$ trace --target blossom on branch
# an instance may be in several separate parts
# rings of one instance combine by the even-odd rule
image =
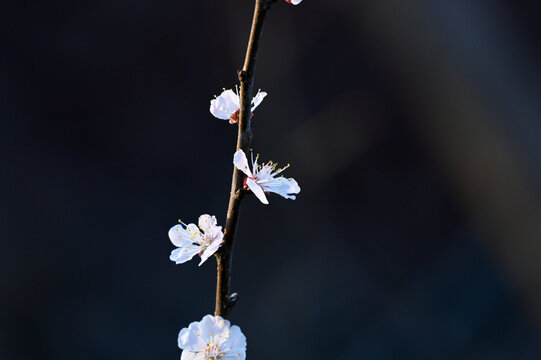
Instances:
[[[222,243],[224,234],[221,226],[216,226],[217,222],[215,216],[205,215],[199,216],[199,227],[192,223],[187,225],[183,223],[173,226],[169,231],[169,237],[172,243],[179,248],[171,251],[170,259],[177,264],[181,264],[190,260],[198,253],[201,258],[199,266],[205,262],[208,258],[218,250]]]
[[[224,90],[219,96],[212,100],[211,99],[210,110],[211,114],[216,117],[223,120],[228,120],[232,124],[237,123],[239,118],[240,104],[240,98],[238,93],[238,89],[236,86],[236,93],[232,90]],[[262,102],[267,93],[259,91],[253,99],[251,105],[251,111],[254,111],[257,106]]]
[[[265,193],[272,192],[288,199],[296,199],[295,195],[290,194],[297,194],[301,191],[298,184],[293,178],[275,177],[290,166],[289,165],[277,170],[277,164],[271,161],[263,165],[258,164],[259,154],[254,160],[252,155],[252,171],[248,165],[248,161],[244,152],[240,148],[234,155],[233,162],[236,168],[243,172],[247,177],[244,182],[245,189],[251,190],[258,199],[264,204],[268,203]]]
[[[246,338],[238,326],[230,326],[230,322],[219,316],[206,315],[200,322],[192,322],[188,328],[183,328],[180,332],[178,338],[178,345],[182,350],[181,360],[244,360],[246,357]]]

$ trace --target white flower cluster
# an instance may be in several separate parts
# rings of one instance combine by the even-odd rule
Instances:
[[[219,316],[205,315],[200,322],[192,322],[188,327],[181,330],[178,336],[178,345],[182,350],[181,360],[246,360],[246,338],[238,326],[231,326],[229,321]],[[219,250],[224,240],[224,233],[221,226],[218,226],[216,217],[204,213],[198,220],[198,225],[193,223],[187,224],[181,222],[169,230],[169,239],[177,248],[171,252],[170,259],[177,264],[182,264],[190,260],[196,255],[200,256],[199,266]],[[245,175],[243,191],[251,192],[264,204],[268,204],[267,195],[271,193],[275,193],[287,199],[295,199],[300,190],[298,183],[292,178],[286,178],[279,175],[290,165],[280,168],[271,161],[267,163],[258,164],[259,154],[254,158],[251,154],[251,167],[243,150],[239,149],[233,156],[233,163],[236,168]],[[218,119],[229,120],[230,124],[238,123],[241,104],[237,86],[235,90],[225,90],[217,97],[210,102],[210,113]],[[251,102],[250,112],[253,112],[268,94],[259,90]],[[295,5],[299,4],[303,0],[284,0],[289,3]]]
[[[238,326],[230,326],[230,322],[218,316],[207,315],[199,322],[192,322],[189,327],[181,330],[178,339],[178,346],[183,349],[181,360],[244,360],[246,356],[246,339]],[[222,244],[224,235],[221,226],[217,226],[217,220],[215,216],[204,214],[199,217],[198,225],[181,223],[174,226],[169,230],[169,237],[171,241],[177,248],[171,252],[170,259],[177,264],[181,264],[191,260],[197,253],[201,259],[199,265],[203,264],[206,260],[218,250]],[[246,175],[244,182],[244,191],[250,191],[264,204],[269,204],[266,194],[275,193],[287,199],[295,199],[300,190],[298,183],[292,178],[286,178],[278,175],[290,166],[278,168],[276,163],[270,162],[262,164],[258,163],[259,155],[251,159],[251,169],[244,151],[239,149],[233,156],[233,164],[240,171]],[[239,95],[231,90],[225,90],[220,96],[211,101],[210,111],[217,118],[227,120],[232,124],[237,123],[240,104]],[[252,111],[260,104],[267,93],[259,91],[252,101]]]
[[[198,227],[193,223],[187,225],[183,223],[173,226],[169,231],[169,237],[171,241],[177,248],[171,252],[170,259],[177,264],[181,264],[190,260],[198,253],[201,258],[200,265],[219,249],[223,240],[222,226],[217,226],[216,217],[205,214],[199,217]],[[278,168],[276,163],[270,162],[263,164],[258,163],[259,155],[251,159],[251,169],[246,156],[243,150],[239,149],[233,156],[233,163],[236,168],[246,175],[244,182],[244,190],[252,192],[263,204],[269,204],[266,194],[275,193],[287,199],[296,199],[295,194],[300,193],[300,188],[296,180],[278,175],[290,166],[288,165],[282,168]],[[211,101],[210,112],[219,119],[229,119],[232,124],[238,120],[238,112],[240,105],[239,95],[231,90],[224,90],[220,96]],[[260,91],[252,101],[252,111],[260,104],[267,93]],[[233,121],[236,115],[237,120]]]

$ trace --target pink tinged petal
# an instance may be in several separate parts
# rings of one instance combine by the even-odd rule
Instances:
[[[222,338],[226,338],[229,332],[230,322],[226,320],[219,316],[206,315],[199,323],[199,327],[201,331],[201,336],[204,339],[211,339],[218,341]]]
[[[174,226],[170,229],[168,234],[171,241],[175,246],[180,247],[187,246],[194,242],[189,238],[191,238],[191,234],[186,230],[182,227],[183,226],[179,224]]]
[[[220,96],[215,99],[211,100],[210,109],[211,114],[220,119],[229,120],[232,114],[237,111],[240,107],[239,102],[239,98],[237,94],[231,90],[224,90]]]
[[[246,179],[246,183],[250,189],[259,200],[264,204],[268,204],[268,201],[263,190],[260,185],[258,185],[255,181],[250,178]]]
[[[174,261],[177,264],[181,264],[186,262],[190,260],[197,254],[202,250],[202,247],[198,245],[190,245],[183,247],[179,247],[179,248],[172,251],[170,256],[170,260]]]
[[[221,245],[223,240],[223,232],[222,235],[213,240],[213,241],[205,250],[201,255],[201,261],[199,264],[200,267],[207,259],[217,251]]]
[[[205,233],[205,237],[208,239],[214,239],[219,236],[223,237],[223,232],[221,231],[222,227],[220,226],[216,226],[209,228]]]
[[[213,247],[212,249],[209,245],[201,255],[201,260],[198,266],[201,266],[208,258],[214,254],[217,249],[217,247]]]
[[[183,328],[179,333],[178,338],[178,345],[180,349],[186,350],[189,352],[199,352],[205,349],[206,343],[209,339],[203,337],[199,322],[192,322],[187,328]]]
[[[239,149],[234,155],[233,162],[234,166],[241,171],[246,175],[249,177],[252,177],[252,173],[248,165],[248,161],[246,156],[243,150]]]
[[[218,226],[217,226],[210,229],[209,230],[206,234],[208,237],[208,239],[212,239],[211,243],[213,243],[217,241],[220,242],[222,241],[224,234],[222,231],[222,227]]]
[[[198,224],[201,229],[206,232],[210,227],[216,226],[217,222],[216,217],[205,214],[199,217]]]
[[[259,105],[267,95],[267,94],[268,93],[259,91],[253,99],[252,102],[252,106],[251,111],[254,111]]]

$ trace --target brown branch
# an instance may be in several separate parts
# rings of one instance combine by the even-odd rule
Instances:
[[[244,195],[243,184],[244,176],[235,166],[233,172],[231,190],[224,235],[224,241],[219,251],[216,255],[217,261],[217,282],[215,314],[226,318],[237,300],[237,294],[230,294],[231,262],[236,229],[239,215],[241,202]],[[240,95],[241,105],[239,114],[237,143],[236,150],[242,149],[247,154],[252,141],[251,108],[254,75],[257,56],[265,15],[273,0],[256,0],[251,31],[243,69],[238,72],[240,84]]]

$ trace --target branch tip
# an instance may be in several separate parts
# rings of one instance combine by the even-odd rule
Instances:
[[[239,297],[238,293],[234,293],[230,295],[229,294],[228,300],[231,305],[234,305],[237,301]]]
[[[225,306],[226,310],[225,308],[226,313],[228,313],[233,309],[237,302],[239,297],[237,293],[233,293],[227,297],[227,300]]]

